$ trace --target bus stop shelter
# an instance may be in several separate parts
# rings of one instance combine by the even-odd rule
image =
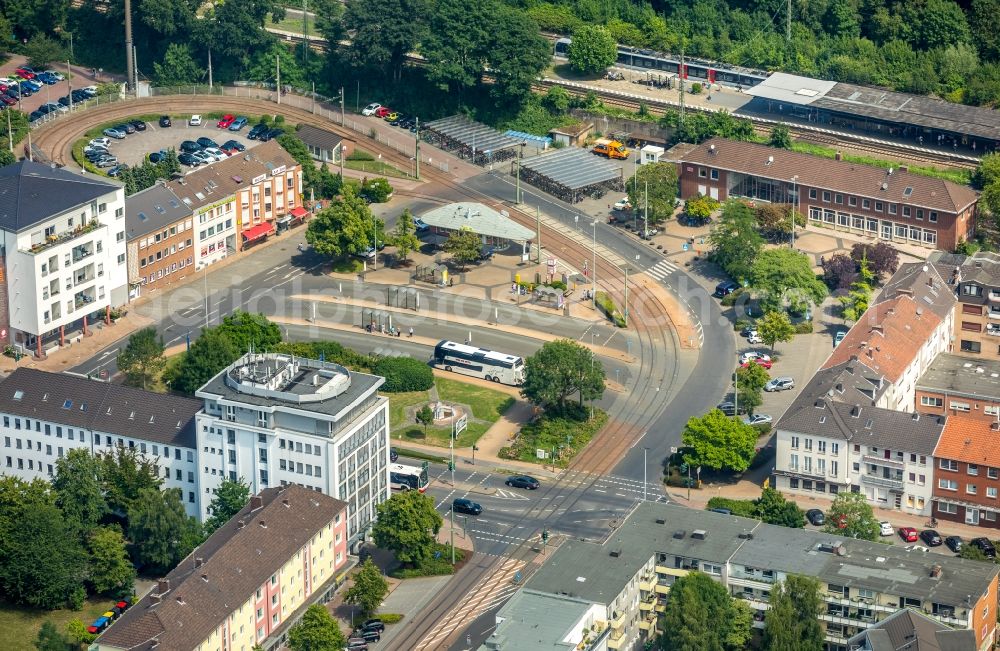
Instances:
[[[587,150],[574,147],[568,147],[521,161],[520,178],[530,184],[569,203],[575,203],[589,197],[599,198],[609,191],[624,191],[623,162],[599,158]]]
[[[446,151],[452,152],[461,158],[470,160],[476,165],[485,165],[517,157],[519,148],[525,143],[524,139],[501,133],[490,127],[472,120],[463,115],[454,115],[428,123],[422,136],[423,140]]]

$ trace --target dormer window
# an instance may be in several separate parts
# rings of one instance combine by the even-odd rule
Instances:
[[[968,296],[982,296],[983,292],[983,287],[973,284],[967,284],[962,286],[962,294]]]

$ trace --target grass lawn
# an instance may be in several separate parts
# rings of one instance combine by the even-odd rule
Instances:
[[[303,21],[300,15],[291,16],[286,14],[285,18],[277,24],[273,23],[269,15],[264,26],[271,26],[284,31],[300,34],[303,32]],[[310,31],[310,36],[314,36],[319,35],[314,21],[311,17],[309,23]]]
[[[391,393],[386,394],[389,400],[390,422],[394,424],[394,429],[401,429],[402,427],[415,424],[413,419],[406,416],[406,408],[429,402],[429,395],[427,391],[412,391],[414,392]]]
[[[355,274],[363,271],[363,261],[353,256],[349,256],[344,258],[333,260],[331,264],[331,271],[334,273],[344,273]]]
[[[42,624],[47,620],[51,620],[62,633],[64,631],[66,623],[73,619],[79,619],[88,625],[112,606],[111,598],[100,597],[86,602],[81,612],[67,609],[52,611],[41,611],[23,608],[4,603],[0,604],[0,649],[7,651],[32,651],[36,648],[33,643]]]
[[[184,357],[184,353],[180,353],[167,358],[163,371],[153,386],[149,386],[149,390],[159,393],[168,393],[168,389],[166,385],[163,381],[163,377],[167,375],[170,370],[178,366]]]
[[[513,397],[493,389],[465,384],[460,381],[436,377],[435,381],[440,399],[446,403],[457,403],[470,406],[472,415],[465,430],[460,434],[455,447],[471,447],[514,402]],[[448,448],[452,428],[429,426],[426,431],[408,415],[406,409],[428,403],[430,399],[427,391],[387,394],[389,399],[390,421],[393,425],[392,438],[397,441],[409,441]]]
[[[441,400],[445,402],[452,402],[470,405],[475,418],[494,422],[508,409],[515,403],[515,399],[507,394],[492,389],[444,378],[437,378],[436,383]]]
[[[353,160],[347,159],[344,164],[345,168],[369,173],[380,176],[399,178],[411,178],[411,176],[391,164],[381,161]]]

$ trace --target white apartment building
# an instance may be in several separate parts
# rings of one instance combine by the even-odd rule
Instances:
[[[775,488],[801,494],[824,495],[832,499],[841,491],[861,492],[874,506],[897,509],[914,514],[929,514],[933,484],[933,453],[944,427],[944,419],[936,416],[902,412],[873,406],[877,399],[863,392],[870,384],[864,377],[864,369],[854,360],[838,366],[820,369],[776,425]]]
[[[59,347],[100,319],[109,320],[110,308],[125,304],[128,298],[123,188],[107,181],[24,160],[0,169],[0,235],[3,239],[0,286],[0,344],[12,343],[40,356]]]
[[[200,456],[200,490],[199,507],[203,518],[219,484],[226,478],[246,480],[254,494],[273,486],[300,484],[348,503],[348,543],[356,547],[375,518],[375,506],[388,498],[389,427],[387,399],[377,393],[385,378],[350,371],[336,364],[278,354],[250,354],[234,362],[195,393],[205,407],[197,416],[197,444]]]
[[[0,416],[3,456],[0,472],[27,480],[53,478],[57,461],[72,449],[83,448],[94,454],[114,451],[115,446],[132,449],[156,462],[162,474],[164,488],[180,488],[188,515],[198,516],[198,467],[195,443],[195,415],[201,408],[201,401],[167,394],[157,394],[130,387],[59,373],[53,373],[21,367],[0,383]]]

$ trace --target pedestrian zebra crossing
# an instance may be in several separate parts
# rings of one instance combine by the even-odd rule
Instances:
[[[678,270],[678,267],[674,264],[667,260],[661,260],[647,271],[648,274],[661,282],[666,280],[668,276],[669,276]]]

